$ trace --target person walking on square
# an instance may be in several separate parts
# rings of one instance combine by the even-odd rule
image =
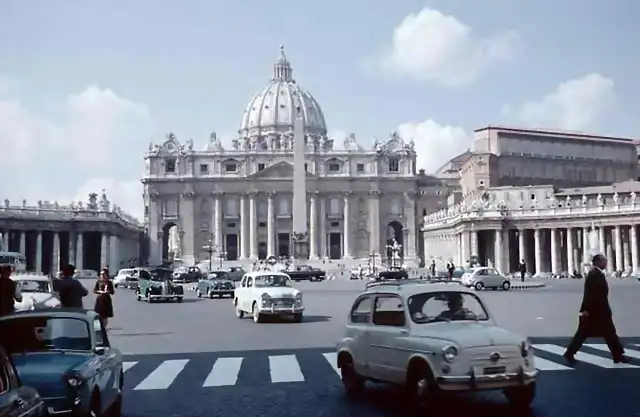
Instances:
[[[83,309],[83,297],[87,296],[88,292],[81,282],[74,278],[75,270],[75,266],[69,264],[62,268],[62,278],[54,280],[54,291],[58,293],[61,305],[64,308],[74,308]]]
[[[580,308],[579,323],[577,331],[563,356],[571,365],[576,362],[574,356],[581,347],[586,339],[592,337],[603,337],[608,346],[612,356],[614,363],[629,363],[628,359],[624,354],[624,349],[618,337],[614,323],[608,299],[609,288],[603,271],[607,264],[607,259],[604,255],[598,254],[592,258],[593,267],[586,276],[582,303]]]
[[[95,302],[94,311],[101,317],[104,327],[106,328],[109,320],[113,315],[113,307],[111,295],[114,295],[114,288],[112,282],[110,281],[108,269],[104,268],[100,272],[100,276],[94,287],[94,293],[98,295]]]
[[[0,317],[10,314],[14,312],[14,303],[23,301],[22,300],[20,289],[16,283],[11,278],[12,269],[10,265],[0,265]]]
[[[524,259],[522,259],[518,267],[518,269],[520,273],[521,278],[521,282],[524,282],[526,273],[527,271],[527,267],[526,263]]]

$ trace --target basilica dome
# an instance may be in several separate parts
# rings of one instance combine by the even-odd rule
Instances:
[[[293,71],[281,45],[280,55],[273,69],[273,77],[270,83],[253,97],[247,105],[242,118],[239,134],[241,138],[248,138],[265,137],[269,135],[292,135],[293,129],[293,123],[299,107],[302,113],[305,134],[317,137],[326,137],[327,130],[324,116],[321,107],[313,96],[298,85],[293,78]]]

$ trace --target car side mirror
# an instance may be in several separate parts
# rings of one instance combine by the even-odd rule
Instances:
[[[101,356],[105,354],[106,352],[106,348],[102,346],[99,346],[94,349],[94,353]]]

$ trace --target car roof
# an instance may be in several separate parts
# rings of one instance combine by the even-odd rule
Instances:
[[[289,277],[286,273],[278,271],[264,270],[259,270],[255,271],[247,272],[246,275],[250,277],[257,277],[271,275],[275,275]]]
[[[42,275],[28,274],[17,274],[11,276],[11,279],[16,280],[22,280],[41,281],[50,281],[50,277]]]
[[[417,294],[441,292],[457,292],[473,294],[474,291],[462,286],[456,281],[434,280],[387,280],[369,284],[369,287],[360,295],[369,294],[392,293],[397,294],[406,298]]]
[[[5,316],[0,317],[0,321],[10,320],[11,318],[28,317],[47,317],[72,318],[86,320],[93,320],[97,315],[94,310],[71,308],[41,308],[43,309],[19,311]]]

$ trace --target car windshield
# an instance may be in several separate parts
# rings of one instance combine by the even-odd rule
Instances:
[[[38,317],[17,317],[0,321],[0,344],[9,354],[58,350],[67,350],[88,351],[92,350],[92,345],[89,327],[86,321],[76,318]]]
[[[262,275],[255,278],[254,285],[256,287],[286,287],[290,286],[288,277],[284,275]]]
[[[26,279],[22,280],[16,280],[16,284],[19,286],[21,293],[50,293],[51,291],[50,282],[43,280],[33,280]]]
[[[207,277],[208,277],[209,280],[223,280],[228,278],[228,273],[223,271],[219,271],[221,272],[210,272]]]
[[[444,321],[463,321],[467,320],[480,321],[485,321],[489,319],[488,314],[481,300],[475,295],[470,293],[455,291],[445,291],[441,292],[433,292],[417,294],[412,296],[408,299],[408,305],[409,313],[413,321],[420,324]]]

